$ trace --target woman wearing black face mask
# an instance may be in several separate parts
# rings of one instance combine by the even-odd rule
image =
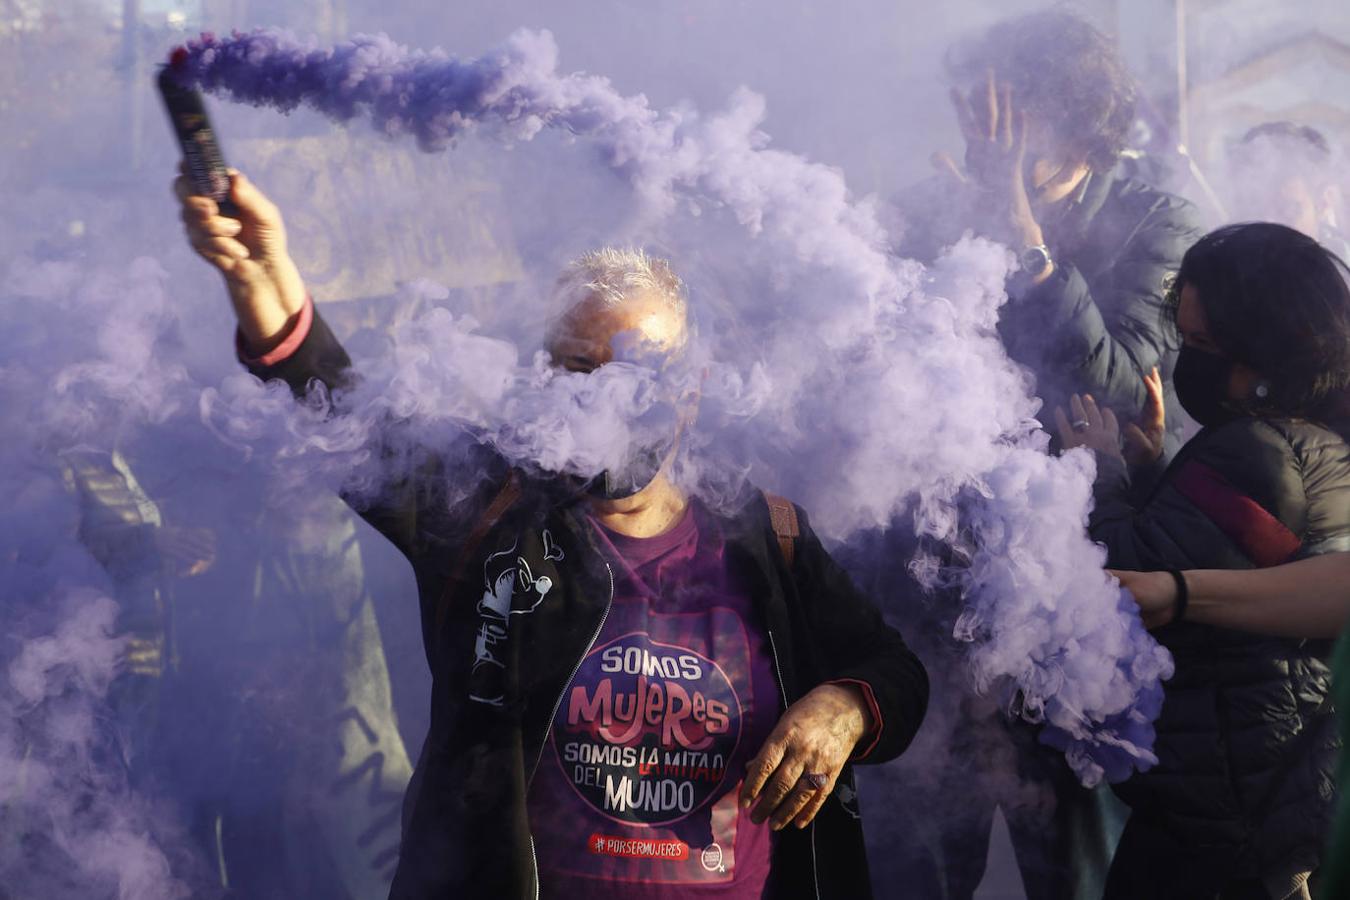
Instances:
[[[1074,397],[1070,414],[1059,417],[1066,446],[1090,446],[1099,458],[1091,534],[1107,547],[1110,567],[1159,569],[1263,567],[1350,547],[1350,294],[1345,264],[1302,233],[1274,224],[1242,224],[1212,232],[1187,251],[1172,291],[1172,313],[1183,344],[1173,378],[1180,402],[1203,428],[1178,454],[1145,499],[1132,498],[1116,418],[1087,397]],[[1181,596],[1171,622],[1154,633],[1174,653],[1176,668],[1157,727],[1159,765],[1116,788],[1133,810],[1112,867],[1106,898],[1308,898],[1334,809],[1334,769],[1339,745],[1329,693],[1329,643],[1257,635],[1188,622]],[[1136,428],[1126,442],[1155,446]]]

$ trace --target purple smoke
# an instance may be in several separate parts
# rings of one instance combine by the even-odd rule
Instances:
[[[110,574],[80,538],[82,512],[66,477],[74,456],[91,451],[118,431],[163,419],[181,404],[185,376],[178,365],[161,366],[149,348],[166,321],[162,268],[142,258],[99,278],[86,278],[73,266],[52,263],[14,267],[5,273],[5,361],[0,370],[0,494],[7,498],[0,512],[0,607],[5,610],[6,667],[0,674],[0,862],[6,895],[174,900],[193,895],[172,865],[176,823],[130,783],[127,762],[132,751],[109,709],[109,689],[123,672],[127,636],[117,632],[118,607]],[[78,349],[78,362],[32,352],[36,343],[63,320],[72,323],[66,338]]]
[[[398,736],[371,598],[364,591],[353,520],[334,496],[312,491],[260,519],[265,497],[244,458],[201,426],[201,390],[234,368],[225,356],[215,370],[198,368],[182,335],[200,312],[169,295],[166,269],[148,257],[117,264],[89,265],[19,258],[0,269],[0,496],[0,607],[4,612],[0,647],[0,895],[22,897],[169,900],[223,896],[225,882],[200,833],[186,834],[205,809],[219,822],[236,822],[270,803],[300,822],[312,843],[347,851],[332,863],[357,897],[386,893],[397,842],[399,802],[412,769]],[[173,538],[204,524],[214,533],[218,559],[206,575],[189,577],[176,570]],[[241,746],[256,752],[274,738],[287,748],[264,757],[269,768],[303,759],[284,775],[286,796],[241,777]],[[295,896],[327,896],[303,873],[290,881]],[[307,647],[301,621],[323,636]],[[147,623],[147,607],[162,614]]]
[[[703,409],[681,477],[712,500],[729,490],[728,471],[798,498],[825,534],[838,540],[909,514],[920,533],[943,540],[962,563],[955,569],[928,568],[929,581],[959,586],[967,604],[956,637],[968,641],[975,685],[1016,699],[1021,716],[1046,723],[1046,739],[1060,748],[1085,784],[1152,764],[1152,725],[1172,663],[1100,568],[1103,554],[1084,535],[1093,465],[1081,452],[1050,458],[1032,420],[1036,407],[1027,375],[1007,359],[993,331],[1011,258],[1005,249],[981,240],[963,239],[930,268],[893,257],[871,202],[852,197],[840,172],[768,146],[761,98],[741,89],[723,112],[703,117],[689,107],[657,112],[642,96],[623,96],[602,76],[558,74],[558,51],[548,33],[519,31],[497,51],[475,61],[405,49],[382,36],[360,37],[331,49],[304,44],[279,31],[260,31],[189,43],[183,77],[225,97],[287,111],[309,106],[341,122],[365,116],[385,135],[413,135],[424,149],[438,150],[471,133],[517,145],[558,133],[586,137],[632,189],[634,206],[601,231],[615,243],[660,241],[677,261],[712,245],[736,248],[735,272],[719,279],[700,269],[691,280],[695,318],[702,318]],[[347,398],[354,414],[335,420],[290,410],[283,393],[237,376],[204,397],[204,416],[225,439],[288,463],[283,482],[337,485],[353,468],[361,490],[377,490],[392,454],[372,449],[387,416],[412,417],[418,443],[445,443],[469,427],[519,462],[587,473],[605,467],[661,392],[641,385],[636,370],[614,370],[595,380],[554,375],[467,319],[436,311],[397,330],[389,353],[360,363],[366,379]]]

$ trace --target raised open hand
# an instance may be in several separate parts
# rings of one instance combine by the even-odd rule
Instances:
[[[1127,424],[1123,432],[1124,442],[1123,454],[1127,462],[1134,466],[1147,465],[1153,463],[1162,455],[1166,424],[1162,381],[1158,369],[1155,365],[1144,378],[1147,394],[1146,404],[1139,418],[1133,423]]]
[[[956,174],[964,181],[972,182],[985,192],[996,212],[1006,225],[1007,233],[993,235],[1021,249],[1044,244],[1044,236],[1032,210],[1025,177],[1027,126],[1025,112],[1014,107],[1011,85],[998,83],[994,70],[990,69],[984,84],[967,94],[952,88],[951,99],[966,146],[964,173],[956,168],[950,157],[940,154],[934,157],[935,164]]]
[[[1098,406],[1091,394],[1073,394],[1070,399],[1070,407],[1068,415],[1061,406],[1056,408],[1055,417],[1062,445],[1066,449],[1084,445],[1095,452],[1121,457],[1119,423],[1114,413],[1108,408]]]

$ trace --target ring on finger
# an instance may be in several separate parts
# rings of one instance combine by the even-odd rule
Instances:
[[[1084,432],[1091,426],[1087,419],[1078,419],[1071,423],[1072,429],[1076,432]]]
[[[825,773],[804,773],[799,780],[798,787],[804,789],[808,789],[812,791],[818,791],[824,789],[828,783],[828,775]]]

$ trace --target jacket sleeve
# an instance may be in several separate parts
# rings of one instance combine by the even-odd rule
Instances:
[[[797,512],[801,528],[794,571],[806,622],[813,635],[813,643],[823,651],[822,682],[854,682],[864,687],[877,719],[870,746],[860,746],[854,762],[881,763],[898,756],[911,742],[923,719],[927,707],[929,684],[925,668],[897,631],[886,624],[877,608],[858,591],[851,578],[823,547],[800,507]]]
[[[417,565],[419,559],[428,556],[433,545],[453,545],[464,517],[472,514],[472,502],[456,509],[457,517],[452,519],[445,500],[444,461],[440,455],[427,453],[413,475],[389,485],[376,503],[358,502],[344,495],[343,500]],[[251,373],[262,380],[283,380],[300,399],[317,383],[332,391],[351,386],[358,379],[347,353],[310,300],[283,346],[263,357],[251,359],[246,356],[241,345],[237,345],[239,357]],[[467,470],[474,469],[483,475],[481,483],[464,492],[473,500],[494,495],[496,485],[505,478],[505,466],[496,455],[466,436],[466,448],[454,448]],[[400,427],[398,422],[389,422],[386,439]]]
[[[263,380],[283,380],[296,396],[303,398],[312,383],[322,383],[330,390],[347,386],[352,376],[350,358],[319,313],[311,299],[307,301],[289,335],[278,348],[260,357],[251,358],[247,356],[240,337],[236,335],[236,352],[250,373]]]
[[[1108,566],[1125,569],[1246,568],[1277,565],[1294,557],[1300,549],[1307,519],[1307,500],[1303,487],[1301,466],[1288,439],[1275,426],[1257,419],[1245,418],[1200,433],[1167,473],[1156,491],[1137,508],[1129,502],[1128,483],[1119,459],[1099,457],[1095,507],[1088,522],[1091,536],[1108,548]]]
[[[1071,259],[1056,260],[1056,269],[1046,281],[1009,300],[1001,314],[999,330],[1012,357],[1042,373],[1061,386],[1087,392],[1126,418],[1136,416],[1147,401],[1142,376],[1167,356],[1169,337],[1164,315],[1164,281],[1169,274],[1175,272],[1186,249],[1201,235],[1194,209],[1188,204],[1155,207],[1127,239],[1112,268],[1092,286]]]

